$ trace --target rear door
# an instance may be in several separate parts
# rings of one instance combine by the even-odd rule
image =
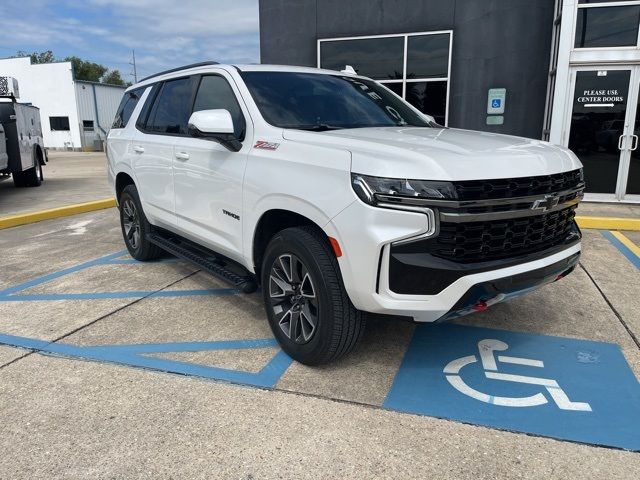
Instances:
[[[176,204],[175,208],[178,225],[181,231],[186,232],[196,240],[238,261],[242,261],[242,187],[247,158],[251,145],[252,132],[248,114],[232,78],[223,70],[216,74],[208,74],[197,77],[197,87],[192,110],[197,111],[215,109],[225,109],[230,112],[234,122],[235,135],[244,143],[239,152],[230,151],[216,141],[186,136],[177,137],[174,147],[174,179]]]
[[[167,227],[176,227],[173,166],[174,152],[174,145],[177,139],[186,136],[188,120],[192,103],[194,77],[184,77],[166,81],[156,86],[147,111],[141,113],[145,118],[140,118],[132,144],[133,159],[132,164],[138,183],[138,188],[145,213],[154,224]]]
[[[119,164],[130,165],[132,158],[131,144],[135,131],[135,126],[133,121],[130,122],[135,113],[139,103],[146,100],[148,92],[144,91],[152,89],[149,87],[142,87],[125,93],[119,105],[112,125],[107,136],[107,157],[109,168],[110,181],[113,182],[115,173],[121,169]]]

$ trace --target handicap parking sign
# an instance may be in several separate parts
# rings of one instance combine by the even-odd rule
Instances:
[[[492,108],[499,109],[501,105],[501,100],[499,99],[493,99],[491,104]]]
[[[387,408],[562,439],[610,446],[640,451],[640,386],[617,345],[606,343],[449,324],[418,326],[411,343],[384,404]]]

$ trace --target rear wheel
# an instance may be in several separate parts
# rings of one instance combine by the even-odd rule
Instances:
[[[262,285],[264,301],[271,329],[285,352],[299,362],[310,365],[317,365],[334,361],[352,350],[363,334],[365,325],[364,315],[352,305],[345,291],[336,258],[323,233],[316,228],[306,226],[285,229],[274,236],[266,250],[262,268]]]
[[[121,226],[124,241],[131,256],[137,260],[143,261],[156,259],[163,255],[163,250],[156,245],[149,242],[148,237],[152,229],[144,214],[136,187],[133,185],[127,185],[123,190],[119,199],[119,203]]]
[[[14,172],[13,175],[14,185],[17,187],[36,187],[41,185],[43,181],[43,170],[42,165],[38,160],[36,165],[31,168],[21,172]]]

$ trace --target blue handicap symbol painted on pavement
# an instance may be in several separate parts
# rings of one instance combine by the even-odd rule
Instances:
[[[628,365],[618,345],[606,343],[449,324],[435,326],[423,325],[417,327],[404,359],[384,404],[387,408],[562,439],[640,451],[640,385]]]
[[[493,99],[491,104],[492,108],[500,108],[501,104],[501,100],[499,99]]]

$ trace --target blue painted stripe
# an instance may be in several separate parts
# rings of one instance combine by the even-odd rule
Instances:
[[[29,349],[36,350],[40,350],[45,348],[52,342],[48,341],[35,339],[4,334],[0,334],[0,344],[16,347]]]
[[[621,242],[613,235],[608,231],[601,231],[601,234],[621,252],[636,268],[640,269],[640,258],[626,246]]]
[[[66,275],[97,265],[104,264],[110,260],[123,256],[128,251],[125,250],[114,253],[86,262],[33,279],[0,291],[0,296],[4,296],[12,294],[31,287],[37,286]]]
[[[4,296],[0,295],[0,302],[39,301],[87,300],[104,299],[117,299],[132,298],[155,297],[173,297],[196,296],[222,296],[235,295],[241,293],[240,290],[231,288],[220,288],[218,289],[186,290],[139,291],[104,292],[82,293],[46,294],[16,295]]]
[[[292,362],[292,359],[280,350],[266,366],[257,373],[233,370],[192,363],[134,354],[122,349],[104,346],[100,347],[82,347],[61,343],[54,343],[23,337],[0,334],[0,344],[34,350],[40,353],[112,363],[173,373],[207,378],[261,387],[273,388]],[[207,348],[203,350],[216,350],[217,348]],[[273,339],[265,339],[267,343]],[[254,348],[245,346],[239,348]]]
[[[126,259],[116,259],[110,260],[104,264],[115,265],[143,264],[170,263],[168,264],[174,263],[178,263],[182,261],[177,258],[170,258],[155,260],[146,261],[144,262],[136,260],[132,258]]]
[[[134,344],[112,345],[100,345],[91,347],[94,349],[107,349],[124,353],[139,354],[157,353],[178,352],[192,352],[206,350],[218,350],[266,348],[277,347],[279,343],[273,338],[265,339],[229,340],[223,341],[186,342],[166,343]]]

